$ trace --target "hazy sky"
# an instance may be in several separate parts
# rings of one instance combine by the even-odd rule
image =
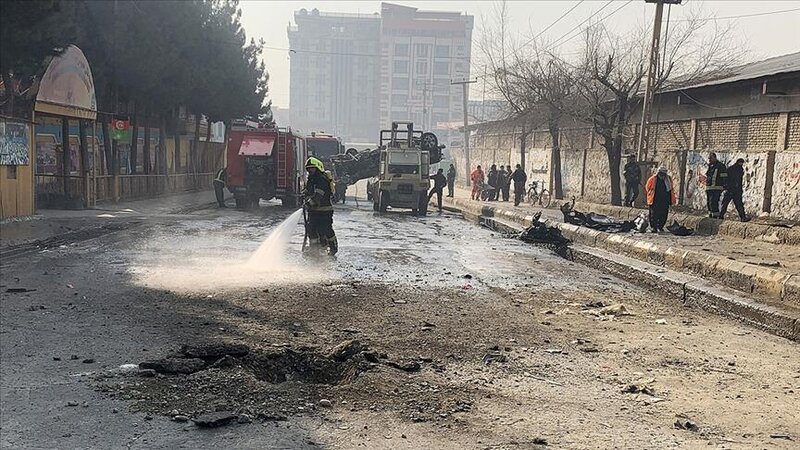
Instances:
[[[288,1],[245,0],[241,2],[243,24],[249,37],[263,38],[267,47],[264,52],[264,60],[270,75],[270,96],[275,106],[289,107],[289,68],[287,26],[293,19],[293,12],[302,8],[333,12],[350,12],[371,13],[380,11],[380,1]],[[751,60],[800,51],[800,0],[768,1],[762,0],[718,1],[684,0],[683,5],[671,7],[671,20],[680,20],[687,8],[703,8],[708,14],[723,17],[759,14],[790,9],[795,11],[733,19],[742,38],[749,46]],[[507,1],[514,32],[527,36],[538,33],[578,3],[580,0],[546,1],[518,1]],[[479,25],[483,18],[487,18],[498,3],[490,1],[395,1],[394,3],[430,10],[462,11],[475,16],[473,40],[477,38]],[[627,0],[614,0],[614,4],[608,6],[595,18],[601,18],[621,7],[618,11],[603,22],[615,28],[623,28],[633,23],[651,22],[655,7],[640,0],[635,0],[626,5]],[[585,0],[544,34],[552,40],[561,37],[605,5],[608,0]],[[480,97],[480,82],[473,85],[472,98]],[[563,45],[567,51],[578,39]]]

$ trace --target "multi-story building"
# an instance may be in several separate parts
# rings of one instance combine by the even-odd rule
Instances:
[[[448,142],[452,122],[463,122],[462,85],[451,85],[451,81],[460,81],[469,79],[473,17],[459,12],[430,11],[382,2],[381,8],[380,123],[384,127],[397,120],[412,120],[420,128],[436,131],[441,141]]]
[[[469,79],[473,17],[459,12],[426,11],[388,3],[381,3],[381,14],[347,14],[300,10],[294,14],[295,24],[288,29],[290,48],[290,96],[291,126],[306,131],[324,131],[338,135],[350,142],[373,142],[380,128],[387,128],[393,120],[412,120],[418,128],[436,131],[442,142],[450,142],[449,133],[463,122],[462,87],[451,82]]]
[[[380,31],[381,23],[379,14],[350,14],[321,12],[316,9],[309,11],[302,9],[294,14],[295,25],[288,26],[290,49],[290,126],[305,132],[324,131],[342,137],[345,141],[368,142],[374,141],[379,127],[378,116]]]

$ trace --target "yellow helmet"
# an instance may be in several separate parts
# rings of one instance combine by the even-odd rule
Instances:
[[[316,158],[312,157],[309,157],[306,162],[305,167],[308,168],[312,167],[317,169],[318,171],[323,172],[325,171],[324,166],[322,162]]]

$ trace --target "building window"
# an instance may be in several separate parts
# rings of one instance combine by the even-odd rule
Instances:
[[[429,51],[429,45],[427,44],[415,44],[415,53],[417,57],[426,58],[428,57]]]
[[[394,62],[393,69],[393,73],[398,74],[407,74],[408,72],[408,61],[402,60],[395,60]]]
[[[407,104],[407,95],[403,94],[392,94],[392,106],[406,106]]]
[[[398,77],[392,79],[392,89],[395,90],[403,90],[407,91],[408,89],[409,84],[409,80],[406,76],[402,78]]]
[[[450,66],[448,62],[435,62],[434,65],[433,70],[435,75],[449,75],[450,71]]]
[[[427,61],[417,61],[416,64],[416,68],[415,73],[418,75],[423,75],[427,74],[428,70],[428,66]]]
[[[408,56],[409,48],[408,44],[395,44],[394,53],[395,56]]]
[[[437,45],[435,48],[435,57],[438,58],[447,58],[451,55],[449,55],[450,47],[445,45]]]

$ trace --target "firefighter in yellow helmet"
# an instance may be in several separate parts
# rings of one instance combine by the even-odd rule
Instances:
[[[308,173],[308,178],[303,192],[304,204],[308,213],[307,226],[307,234],[311,243],[327,246],[330,255],[334,255],[338,250],[338,243],[333,227],[333,214],[332,195],[335,189],[333,179],[324,169],[323,162],[311,156],[306,162],[306,169]]]

